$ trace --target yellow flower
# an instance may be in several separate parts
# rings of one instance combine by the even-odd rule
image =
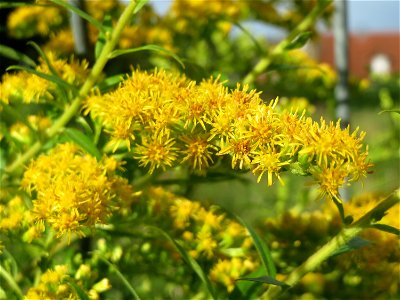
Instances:
[[[214,256],[214,251],[217,247],[217,242],[213,238],[212,234],[207,230],[202,230],[197,234],[196,239],[197,246],[196,250],[201,253],[204,252],[207,257],[210,258]]]
[[[290,164],[289,161],[281,161],[281,153],[277,152],[270,147],[266,148],[258,150],[255,154],[253,159],[251,163],[255,165],[252,171],[255,174],[259,173],[257,180],[258,183],[266,172],[267,173],[268,181],[268,186],[271,186],[273,182],[273,176],[274,174],[283,185],[283,182],[279,174],[282,167]]]
[[[95,158],[85,154],[73,144],[68,143],[59,145],[47,155],[42,155],[30,164],[23,177],[22,186],[30,193],[35,190],[38,198],[32,202],[34,206],[32,212],[36,222],[46,221],[57,232],[58,236],[74,233],[82,234],[81,230],[83,226],[92,226],[98,223],[104,223],[109,215],[115,195],[113,191],[114,178],[107,174],[107,167],[97,162]]]
[[[207,139],[200,136],[194,137],[185,136],[180,139],[184,142],[185,149],[181,151],[185,156],[183,157],[182,162],[188,161],[192,170],[197,170],[201,171],[208,168],[211,162],[212,164],[213,162],[211,149],[216,150],[216,147],[209,143],[208,143]]]
[[[169,133],[170,132],[166,131],[150,137],[142,136],[142,144],[136,146],[134,158],[139,159],[139,165],[146,167],[150,164],[149,173],[152,174],[156,168],[162,168],[164,171],[167,166],[171,167],[173,162],[177,159],[177,152],[178,148],[174,147],[175,141],[174,139],[169,137]]]

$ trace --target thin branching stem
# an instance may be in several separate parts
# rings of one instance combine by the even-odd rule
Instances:
[[[316,20],[323,11],[331,4],[332,0],[320,0],[314,8],[303,20],[289,35],[273,48],[272,52],[269,53],[258,62],[251,72],[247,74],[243,81],[244,84],[253,84],[257,77],[259,75],[265,71],[272,62],[273,58],[283,53],[288,45],[292,42],[291,41],[301,33],[307,30]]]
[[[107,41],[104,46],[103,49],[84,84],[81,88],[78,94],[73,100],[70,106],[66,108],[64,112],[47,131],[46,140],[49,140],[55,136],[59,131],[63,129],[68,122],[78,113],[82,103],[99,78],[106,64],[110,58],[110,55],[117,44],[122,31],[125,26],[130,20],[134,12],[137,5],[137,1],[130,1],[130,2],[120,17],[116,26],[113,31],[106,35]],[[34,143],[27,152],[22,155],[6,168],[6,173],[13,173],[26,162],[37,154],[45,143],[42,139]]]
[[[340,232],[311,256],[302,264],[291,272],[285,281],[285,283],[292,287],[297,284],[302,277],[308,273],[313,271],[327,259],[338,249],[347,243],[374,222],[376,216],[382,216],[384,212],[396,204],[400,202],[400,191],[398,190],[392,194],[367,213],[356,222],[348,227],[343,228]],[[276,299],[283,290],[280,286],[271,286],[261,297],[261,299]]]

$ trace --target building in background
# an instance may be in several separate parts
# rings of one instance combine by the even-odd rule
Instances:
[[[371,73],[380,74],[396,74],[400,73],[400,34],[396,32],[386,32],[378,33],[351,33],[349,37],[349,67],[350,75],[360,78],[367,78]],[[316,51],[316,58],[334,67],[334,42],[333,35],[326,33],[321,36]]]

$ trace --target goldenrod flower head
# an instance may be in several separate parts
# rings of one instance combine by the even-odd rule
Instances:
[[[244,274],[249,273],[255,270],[258,264],[248,259],[244,259],[236,257],[229,259],[220,259],[213,267],[210,272],[210,278],[215,282],[223,284],[226,288],[229,293],[232,292],[236,284],[236,280],[240,278]]]
[[[197,243],[197,247],[196,250],[200,253],[204,252],[205,255],[209,258],[213,257],[214,255],[214,251],[217,247],[217,242],[213,237],[213,236],[210,231],[206,230],[203,230],[199,232],[198,231],[195,241]]]
[[[58,236],[75,232],[80,233],[83,226],[92,226],[98,223],[104,223],[110,212],[112,201],[115,197],[113,189],[113,178],[107,174],[107,167],[102,164],[97,162],[96,159],[82,152],[78,147],[73,144],[68,143],[58,145],[47,155],[42,155],[30,164],[24,174],[22,185],[29,193],[36,192],[36,198],[33,202],[34,206],[32,212],[36,222],[44,221],[48,224],[57,232]]]
[[[216,150],[217,148],[208,142],[207,138],[199,135],[198,137],[185,136],[181,138],[181,140],[186,148],[182,152],[183,156],[182,162],[188,161],[192,169],[192,170],[196,170],[201,171],[208,168],[213,161],[212,156],[213,152],[210,150]]]
[[[152,174],[155,169],[160,167],[165,170],[168,165],[170,168],[177,157],[177,152],[178,148],[174,147],[175,141],[174,139],[169,137],[169,131],[164,131],[149,137],[142,136],[142,143],[136,146],[134,158],[139,159],[139,164],[145,167],[150,166],[149,173]]]
[[[268,186],[271,186],[273,182],[273,176],[274,174],[283,185],[283,182],[279,175],[282,167],[291,163],[289,161],[285,161],[281,157],[281,153],[277,152],[270,147],[266,147],[257,151],[252,161],[252,164],[255,165],[254,169],[251,171],[255,174],[259,173],[257,181],[259,183],[262,177],[266,172],[268,179]]]
[[[141,166],[149,167],[150,174],[159,168],[175,167],[181,163],[188,165],[192,171],[204,174],[215,163],[214,154],[231,157],[231,168],[247,169],[258,175],[258,181],[266,173],[268,185],[272,185],[274,175],[282,183],[281,173],[287,170],[304,175],[313,175],[324,193],[337,197],[339,188],[347,177],[353,182],[366,175],[371,165],[367,160],[368,149],[363,149],[362,141],[365,134],[356,130],[350,134],[350,128],[340,129],[340,122],[328,123],[322,118],[319,123],[306,116],[305,110],[299,114],[297,109],[280,109],[277,98],[266,105],[260,97],[260,93],[245,86],[237,85],[235,89],[229,91],[218,78],[205,80],[197,85],[183,76],[156,69],[153,73],[136,71],[115,90],[104,95],[95,95],[86,101],[86,110],[94,117],[99,117],[110,134],[116,150],[119,143],[124,142],[130,151],[132,144],[134,158],[138,159]]]

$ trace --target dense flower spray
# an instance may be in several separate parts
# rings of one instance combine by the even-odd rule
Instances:
[[[84,153],[74,144],[67,143],[58,145],[47,155],[43,155],[31,163],[24,174],[22,185],[30,194],[36,193],[36,198],[33,202],[33,218],[36,223],[46,223],[52,227],[59,236],[76,232],[83,235],[82,229],[100,223],[105,223],[114,206],[118,191],[124,183],[122,179],[112,174],[118,164],[111,164],[108,158],[99,163],[95,158]]]
[[[199,85],[181,75],[172,74],[160,70],[153,72],[134,71],[131,77],[124,81],[119,88],[103,95],[95,94],[86,101],[86,111],[95,118],[99,117],[111,135],[114,151],[125,144],[142,166],[148,167],[149,173],[153,173],[156,169],[176,166],[183,163],[187,165],[195,172],[203,173],[218,162],[218,157],[227,155],[231,157],[231,168],[250,170],[258,177],[259,182],[265,174],[268,185],[272,185],[274,176],[283,183],[280,174],[288,170],[301,175],[312,175],[320,186],[321,192],[339,200],[338,190],[347,180],[354,181],[366,175],[371,165],[367,160],[368,148],[364,149],[362,143],[365,133],[358,134],[358,129],[351,133],[349,128],[342,130],[339,123],[328,123],[323,119],[317,122],[296,111],[280,111],[276,109],[277,99],[266,105],[260,97],[260,93],[238,84],[234,90],[229,90],[217,79],[204,80]]]

